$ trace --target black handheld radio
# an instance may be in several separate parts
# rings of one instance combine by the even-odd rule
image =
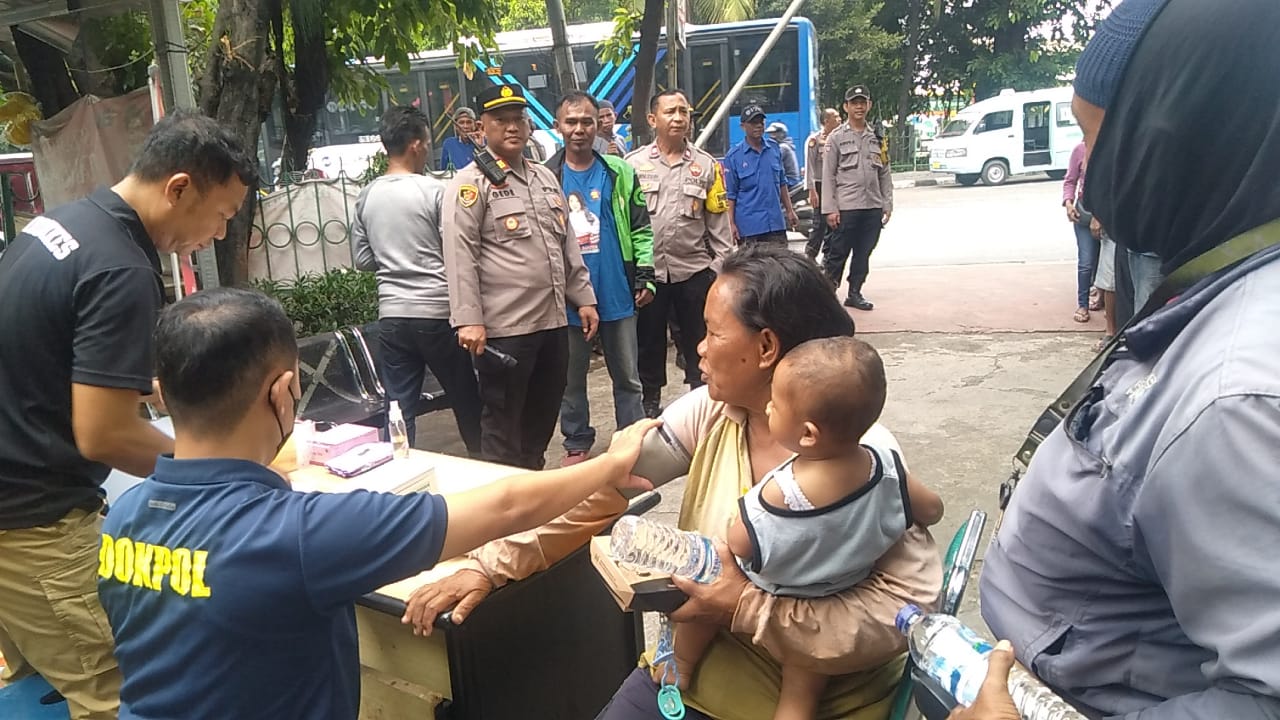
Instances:
[[[507,175],[506,171],[500,162],[489,153],[482,149],[478,148],[473,152],[473,158],[475,163],[479,168],[484,176],[495,186],[500,186],[506,183],[507,179]]]

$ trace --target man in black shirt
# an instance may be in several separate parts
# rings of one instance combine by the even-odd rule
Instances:
[[[147,138],[129,175],[118,183],[32,220],[0,259],[0,449],[0,628],[30,665],[67,699],[71,718],[116,718],[120,677],[112,652],[111,633],[96,593],[102,502],[99,486],[112,467],[140,477],[152,474],[158,455],[173,451],[173,442],[140,417],[137,403],[153,389],[152,333],[163,298],[159,257],[164,253],[188,254],[222,237],[256,178],[255,164],[231,134],[207,116],[177,112],[158,123]]]

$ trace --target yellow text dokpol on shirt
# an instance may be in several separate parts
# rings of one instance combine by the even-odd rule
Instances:
[[[167,591],[194,598],[208,598],[212,592],[204,581],[209,552],[182,547],[174,548],[132,540],[126,537],[116,538],[104,533],[99,554],[99,577],[104,580],[110,580],[159,592]]]

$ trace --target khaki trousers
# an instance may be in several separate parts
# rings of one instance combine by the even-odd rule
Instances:
[[[72,720],[114,719],[117,715],[121,677],[113,652],[113,642],[108,620],[97,596],[98,554],[101,541],[101,514],[77,509],[52,525],[12,530],[0,530],[0,636],[7,637],[3,652],[15,652],[18,663],[14,670],[21,672],[24,663],[39,673],[66,698]]]

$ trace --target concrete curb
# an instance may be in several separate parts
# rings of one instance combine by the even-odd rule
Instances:
[[[893,185],[895,189],[906,189],[916,187],[928,187],[954,183],[954,179],[948,178],[940,179],[936,177],[928,178],[912,178],[894,181]]]

